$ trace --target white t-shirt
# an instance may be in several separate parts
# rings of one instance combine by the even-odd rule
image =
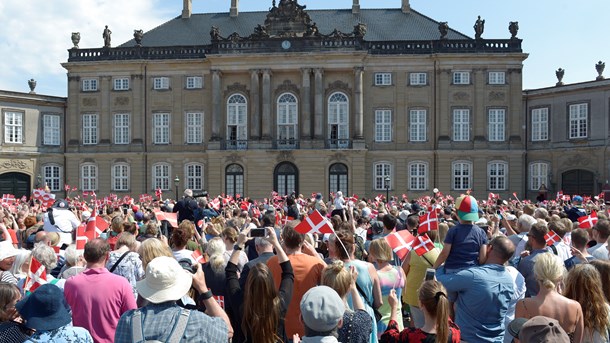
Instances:
[[[343,197],[336,197],[334,201],[334,208],[337,210],[342,210],[344,207],[345,201]]]
[[[60,246],[64,244],[72,244],[72,231],[76,229],[81,223],[73,212],[67,209],[61,209],[53,208],[53,217],[56,225],[51,224],[49,217],[49,212],[45,213],[43,220],[44,224],[43,227],[44,231],[49,232],[57,232],[60,237],[60,241],[58,245]]]

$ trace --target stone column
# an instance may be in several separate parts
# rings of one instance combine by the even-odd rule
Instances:
[[[212,70],[212,136],[211,140],[217,141],[221,139],[220,130],[221,119],[222,111],[222,103],[221,82],[221,78],[222,74],[220,70]]]
[[[311,69],[307,68],[302,68],[302,97],[301,102],[302,116],[301,139],[311,139],[311,74]]]
[[[363,68],[361,67],[354,68],[355,76],[354,85],[355,83],[354,96],[354,139],[363,139]]]
[[[254,69],[250,70],[251,82],[251,108],[250,135],[251,139],[259,139],[261,134],[260,127],[261,124],[260,111],[259,72],[259,70]]]
[[[264,69],[263,72],[262,109],[262,138],[265,140],[270,140],[272,136],[272,127],[274,126],[272,120],[272,116],[271,109],[272,111],[271,100],[271,69]]]
[[[323,133],[324,121],[323,123],[324,113],[324,97],[323,74],[323,68],[317,68],[314,70],[315,76],[315,96],[314,105],[315,109],[314,122],[314,139],[324,139]]]

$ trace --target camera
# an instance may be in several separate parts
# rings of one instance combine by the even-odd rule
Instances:
[[[435,269],[431,268],[427,268],[425,276],[425,281],[432,280],[434,280],[435,276]]]
[[[250,231],[250,236],[253,237],[265,237],[266,235],[266,228],[255,228]]]

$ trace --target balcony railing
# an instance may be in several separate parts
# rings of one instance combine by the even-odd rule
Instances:
[[[171,46],[169,47],[126,47],[106,48],[84,49],[69,49],[69,55],[68,62],[90,61],[113,60],[135,60],[139,59],[152,60],[175,59],[201,59],[205,58],[208,47],[204,46]]]
[[[326,146],[324,146],[328,149],[349,149],[351,146],[351,141],[348,139],[328,139],[326,142]]]
[[[274,147],[277,149],[284,150],[295,149],[299,149],[299,140],[295,139],[276,139],[275,142]]]
[[[247,150],[248,146],[248,141],[246,140],[226,140],[224,145],[224,149],[227,150]]]
[[[372,42],[366,42],[366,49],[372,54],[421,54],[444,53],[474,53],[478,52],[493,53],[522,52],[521,43],[521,39],[511,39],[489,40],[446,40],[424,41],[394,41]]]

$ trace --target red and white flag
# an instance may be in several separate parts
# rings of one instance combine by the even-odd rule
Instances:
[[[426,234],[422,234],[424,235],[417,236],[415,241],[413,245],[413,249],[414,249],[418,256],[421,256],[435,248],[434,244]]]
[[[16,200],[15,196],[12,194],[3,194],[2,197],[2,203],[7,204],[13,204]]]
[[[76,240],[76,250],[79,252],[84,252],[84,250],[85,246],[88,241],[88,238],[86,234],[86,226],[85,224],[81,224],[81,225],[77,227]]]
[[[579,225],[579,228],[587,229],[588,228],[593,228],[593,227],[598,221],[597,213],[593,210],[590,215],[586,216],[581,216],[583,217],[578,218]]]
[[[87,236],[91,240],[100,236],[102,232],[104,232],[110,225],[102,218],[97,215],[97,207],[93,212],[87,223],[85,232]]]
[[[310,233],[317,233],[330,234],[334,232],[333,228],[326,218],[325,218],[316,210],[311,214],[303,219],[295,228],[296,231],[303,234]]]
[[[434,230],[438,230],[438,220],[437,213],[434,209],[434,211],[428,212],[428,213],[421,216],[419,216],[419,221],[418,234],[421,234],[430,231]]]
[[[402,230],[400,231],[392,233],[384,237],[385,239],[393,250],[402,261],[411,250],[416,239],[408,230]]]
[[[24,290],[29,292],[33,292],[42,285],[47,283],[46,269],[39,261],[32,257],[30,263],[30,267],[25,281]]]
[[[158,221],[166,220],[172,228],[178,228],[177,213],[165,212],[159,211],[155,211],[155,217],[156,217]]]
[[[192,258],[198,263],[204,263],[205,261],[205,259],[201,252],[199,250],[195,250],[191,255]]]
[[[549,230],[549,231],[544,237],[546,241],[547,245],[547,246],[551,246],[555,244],[556,243],[561,241],[561,237],[555,232],[553,230]]]
[[[162,190],[159,188],[158,187],[155,191],[155,193],[156,197],[160,199],[161,201],[162,194]]]

